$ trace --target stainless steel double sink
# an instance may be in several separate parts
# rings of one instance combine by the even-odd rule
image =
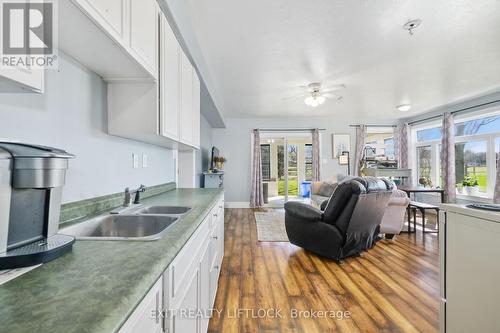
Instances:
[[[191,207],[177,206],[147,206],[140,205],[121,210],[121,214],[109,214],[101,215],[80,223],[61,229],[60,233],[74,236],[78,239],[85,240],[113,240],[150,241],[162,238],[168,230],[169,227],[175,223],[191,210]]]

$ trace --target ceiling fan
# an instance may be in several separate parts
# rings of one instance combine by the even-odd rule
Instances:
[[[342,96],[332,93],[332,92],[344,89],[346,85],[342,84],[338,84],[323,88],[320,82],[316,82],[300,87],[306,89],[307,89],[307,93],[302,94],[288,98],[284,98],[284,100],[300,98],[305,98],[304,101],[305,104],[312,107],[316,107],[324,103],[328,99],[332,99],[337,101],[342,99]]]

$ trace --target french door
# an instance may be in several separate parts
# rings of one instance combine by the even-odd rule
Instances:
[[[300,190],[300,185],[302,181],[309,180],[310,174],[308,166],[308,155],[311,145],[311,137],[310,133],[294,133],[290,135],[274,133],[263,133],[261,136],[261,151],[263,155],[263,173],[264,183],[267,183],[268,199],[269,206],[281,206],[286,202],[293,200],[301,200],[303,195]]]

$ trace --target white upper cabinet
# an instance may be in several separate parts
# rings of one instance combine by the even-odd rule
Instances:
[[[145,63],[152,72],[157,72],[157,44],[158,38],[157,33],[158,29],[157,8],[156,0],[130,0],[130,46]]]
[[[12,69],[0,68],[0,92],[30,92],[43,93],[44,85],[44,69],[38,69],[14,68]]]
[[[59,48],[91,70],[102,76],[105,81],[112,82],[129,81],[154,82],[158,77],[157,63],[158,43],[158,24],[157,13],[159,9],[156,0],[66,0],[59,2]]]
[[[201,114],[200,113],[200,82],[199,78],[195,69],[193,67],[193,106],[192,104],[193,110],[193,146],[199,148],[200,146],[200,118]]]
[[[93,13],[96,18],[100,17],[101,24],[111,32],[113,31],[122,38],[124,38],[125,29],[124,28],[124,24],[126,4],[126,0],[79,0],[78,2],[83,6],[87,5],[87,10],[89,13]]]
[[[193,69],[191,64],[185,53],[181,51],[181,83],[181,103],[180,126],[180,141],[189,145],[193,144],[194,138],[194,130],[193,125],[194,121],[193,114]]]
[[[130,37],[133,53],[141,54],[140,58],[148,61],[158,69],[158,80],[152,82],[139,80],[121,80],[115,77],[108,81],[108,130],[109,134],[154,144],[174,149],[187,150],[200,147],[200,81],[192,64],[182,50],[178,41],[165,16],[154,6],[149,6],[153,0],[147,0],[148,4],[134,0],[131,7],[132,31]],[[159,58],[148,46],[152,40],[156,41]],[[139,36],[147,36],[141,41]],[[157,25],[155,29],[150,24]],[[150,35],[147,31],[154,31]]]
[[[180,47],[177,40],[164,15],[161,15],[160,63],[160,87],[161,91],[160,96],[160,135],[179,141],[179,123],[180,101],[180,59],[179,55]]]

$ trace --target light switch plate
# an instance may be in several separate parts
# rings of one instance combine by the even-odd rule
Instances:
[[[148,166],[148,156],[147,154],[143,154],[142,157],[142,166],[143,168],[147,168]]]
[[[134,169],[139,167],[139,155],[134,153],[132,154],[133,162],[133,167]]]

